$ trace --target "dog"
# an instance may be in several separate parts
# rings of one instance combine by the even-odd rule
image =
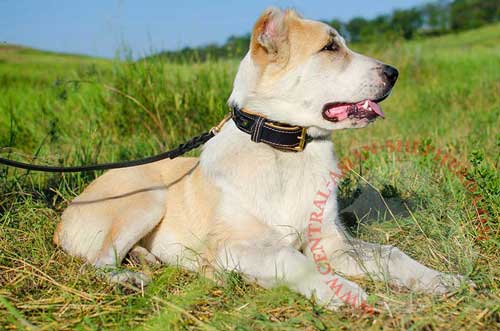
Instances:
[[[367,295],[361,287],[343,277],[367,276],[418,291],[437,294],[445,293],[461,285],[462,276],[442,273],[420,264],[395,247],[364,242],[350,236],[339,220],[334,186],[322,205],[315,200],[317,193],[338,169],[331,139],[333,130],[365,127],[384,114],[378,104],[388,97],[398,78],[398,69],[352,51],[336,30],[324,23],[302,18],[296,11],[271,8],[263,12],[253,27],[249,50],[239,66],[228,103],[233,110],[232,116],[214,137],[206,143],[199,158],[178,158],[130,168],[108,171],[93,182],[64,210],[54,235],[54,242],[71,255],[80,257],[100,269],[110,269],[110,281],[149,282],[147,275],[127,271],[113,271],[128,254],[153,262],[179,265],[193,271],[204,272],[209,276],[219,271],[237,271],[246,279],[267,288],[283,285],[332,309],[344,304],[347,293],[356,307],[365,301]],[[317,264],[322,259],[332,267],[327,276]],[[308,223],[313,215],[318,221],[315,229]],[[313,231],[319,240],[305,240]],[[332,274],[337,278],[332,286]]]

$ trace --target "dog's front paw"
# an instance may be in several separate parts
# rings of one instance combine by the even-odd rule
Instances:
[[[454,291],[458,289],[463,285],[465,285],[474,288],[476,287],[475,283],[465,278],[464,276],[452,274],[447,274],[441,273],[428,281],[420,285],[422,290],[428,293],[440,295],[449,293]]]
[[[315,294],[319,302],[325,305],[325,307],[336,312],[341,306],[350,306],[356,309],[367,309],[367,300],[368,296],[364,290],[355,283],[339,277],[336,282],[334,278],[330,283],[327,282],[325,287],[320,288]]]

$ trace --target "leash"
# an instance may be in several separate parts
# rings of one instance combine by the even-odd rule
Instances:
[[[57,173],[63,173],[80,172],[124,168],[137,166],[155,162],[166,159],[173,159],[182,155],[204,144],[216,135],[228,120],[233,119],[236,127],[243,132],[250,135],[251,141],[258,143],[262,142],[277,150],[289,152],[299,152],[303,151],[305,147],[313,138],[308,135],[306,127],[294,126],[270,120],[259,114],[250,112],[233,104],[231,112],[227,114],[219,124],[208,131],[171,150],[153,156],[135,160],[121,162],[69,167],[46,166],[42,165],[24,163],[0,157],[0,165],[4,165],[27,170]]]
[[[63,167],[38,165],[25,163],[3,158],[0,157],[0,164],[8,166],[27,170],[57,173],[66,173],[79,172],[114,169],[132,167],[155,162],[169,158],[169,159],[173,159],[182,155],[204,144],[219,132],[227,121],[232,118],[232,113],[228,113],[219,124],[208,131],[198,136],[197,136],[173,149],[153,156],[135,160],[121,162],[90,165],[85,166]]]

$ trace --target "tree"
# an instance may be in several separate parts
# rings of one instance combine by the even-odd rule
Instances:
[[[450,9],[449,5],[447,1],[442,0],[435,3],[430,3],[425,5],[421,8],[424,24],[424,29],[433,34],[438,33],[442,33],[450,29],[451,23],[450,13]]]
[[[391,19],[389,15],[379,15],[369,22],[368,26],[362,30],[362,40],[371,40],[388,35],[393,29],[391,25]]]
[[[451,26],[452,30],[461,30],[475,28],[493,22],[498,21],[500,17],[500,1],[496,0],[455,0],[451,5]]]
[[[346,24],[347,36],[347,38],[352,42],[356,42],[361,41],[361,35],[364,27],[366,27],[368,22],[366,19],[360,17],[356,17],[352,19]]]
[[[402,37],[406,39],[412,39],[418,30],[422,28],[423,24],[423,18],[420,11],[416,7],[408,10],[398,10],[394,11],[391,21],[393,28],[401,33]]]

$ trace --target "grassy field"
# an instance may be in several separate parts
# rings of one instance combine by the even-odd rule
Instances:
[[[144,267],[127,262],[127,268],[140,269],[152,275],[154,282],[143,290],[108,285],[91,267],[53,247],[51,238],[61,211],[99,173],[62,175],[32,173],[0,167],[0,329],[83,330],[394,330],[500,330],[500,324],[500,173],[500,24],[478,30],[419,41],[356,45],[355,49],[399,67],[402,76],[392,96],[382,105],[388,118],[365,129],[336,132],[332,138],[340,158],[350,157],[353,167],[341,184],[342,204],[354,201],[367,185],[375,187],[386,198],[405,202],[410,210],[381,221],[369,221],[360,215],[351,229],[356,236],[371,241],[396,245],[413,257],[436,269],[467,275],[478,285],[476,289],[462,288],[445,298],[413,293],[368,280],[357,280],[376,300],[376,315],[363,315],[347,307],[338,312],[329,312],[284,288],[266,290],[244,281],[236,274],[221,275],[223,286],[174,266]],[[14,159],[52,164],[78,164],[120,160],[149,155],[173,146],[213,126],[227,111],[225,104],[239,61],[180,64],[170,64],[157,61],[117,62],[78,56],[55,54],[11,46],[0,46],[0,154]],[[418,141],[417,150],[387,148],[389,141]],[[452,171],[453,163],[467,165],[465,173],[457,174]],[[472,191],[463,186],[464,177],[477,185]],[[373,147],[358,154],[351,152],[365,145]],[[418,153],[430,147],[442,153]]]

